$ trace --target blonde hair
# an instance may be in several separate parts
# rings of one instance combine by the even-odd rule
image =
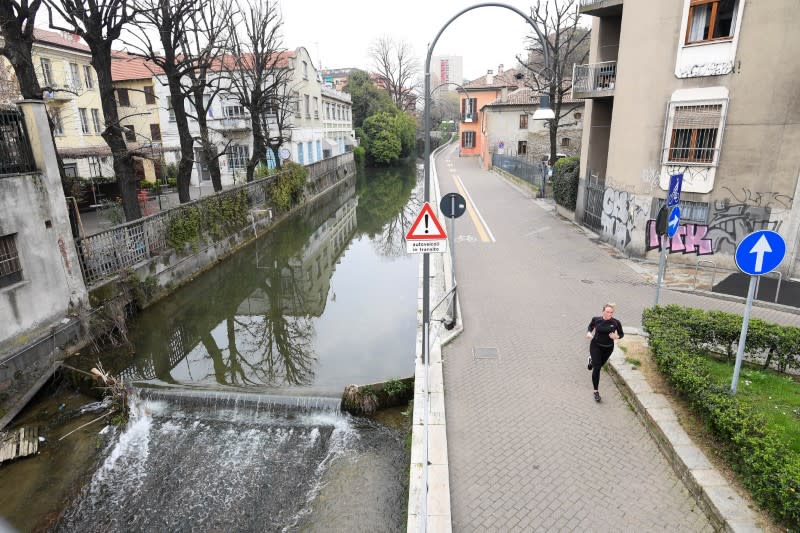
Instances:
[[[613,310],[611,311],[615,311],[616,305],[615,303],[611,302],[610,303],[606,303],[602,308],[603,312],[606,308],[610,308],[609,307]]]

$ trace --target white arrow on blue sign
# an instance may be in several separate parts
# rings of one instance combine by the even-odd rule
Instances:
[[[776,232],[769,230],[760,230],[747,235],[737,246],[735,254],[735,261],[737,266],[743,273],[753,276],[767,274],[779,266],[785,256],[786,248],[784,239]]]
[[[680,207],[676,205],[670,211],[667,219],[668,223],[667,228],[667,235],[671,238],[676,234],[680,225]]]
[[[679,205],[682,186],[682,182],[684,174],[680,173],[680,174],[671,175],[670,178],[669,189],[667,199],[667,206],[668,208]]]

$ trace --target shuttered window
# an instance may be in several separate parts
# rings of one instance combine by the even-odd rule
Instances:
[[[711,163],[716,162],[718,135],[722,117],[722,105],[717,103],[712,105],[698,105],[676,106],[674,110],[668,155],[668,162]]]
[[[0,287],[6,287],[23,280],[22,275],[22,269],[16,245],[16,234],[11,234],[0,237]]]

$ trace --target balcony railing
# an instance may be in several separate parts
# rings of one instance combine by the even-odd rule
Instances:
[[[224,130],[231,131],[244,131],[249,130],[251,126],[249,117],[225,117],[220,120],[219,127]]]
[[[579,9],[581,13],[596,16],[619,16],[622,12],[623,4],[623,0],[580,0],[580,5]]]
[[[613,96],[616,82],[617,70],[617,61],[609,61],[601,63],[580,65],[575,65],[573,68],[572,90],[574,99],[605,97]]]
[[[473,113],[463,113],[461,121],[464,122],[476,122],[477,120],[477,113],[471,112]]]

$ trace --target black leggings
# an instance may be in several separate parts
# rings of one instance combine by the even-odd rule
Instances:
[[[607,361],[611,355],[614,349],[614,345],[606,347],[597,345],[593,340],[590,344],[590,353],[592,361],[592,381],[594,390],[598,390],[600,373],[602,367]]]

